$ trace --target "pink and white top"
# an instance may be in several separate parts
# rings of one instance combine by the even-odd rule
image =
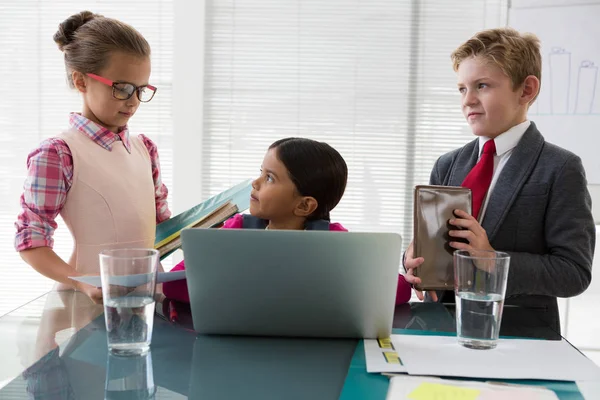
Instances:
[[[16,221],[15,249],[19,251],[39,247],[53,247],[53,233],[57,226],[55,220],[67,202],[68,195],[74,182],[74,176],[77,172],[74,161],[73,152],[62,135],[42,141],[40,146],[31,152],[27,159],[27,176],[20,201],[22,209]],[[82,142],[88,141],[89,145],[97,147],[98,155],[104,152],[107,157],[116,153],[132,154],[132,144],[137,145],[137,140],[142,142],[146,156],[144,162],[150,172],[153,185],[152,198],[155,204],[155,222],[159,223],[169,218],[171,214],[167,204],[168,189],[162,182],[157,147],[150,139],[143,135],[131,138],[127,125],[122,128],[119,133],[115,133],[76,113],[70,113],[69,130],[81,136]]]

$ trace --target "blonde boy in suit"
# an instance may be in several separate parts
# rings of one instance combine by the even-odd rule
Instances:
[[[431,184],[453,186],[485,186],[478,204],[474,195],[473,216],[458,210],[450,224],[458,228],[449,232],[450,236],[467,242],[451,241],[449,245],[455,249],[479,249],[505,251],[511,256],[506,303],[531,308],[556,331],[560,332],[557,297],[570,297],[580,294],[589,286],[596,235],[585,173],[579,156],[545,141],[533,122],[527,119],[527,111],[538,95],[541,77],[541,57],[539,40],[533,34],[522,34],[510,28],[481,31],[453,52],[452,59],[457,76],[463,114],[477,138],[463,147],[441,156],[434,165],[430,179]],[[405,255],[406,280],[417,284],[420,280],[412,274],[424,259],[413,258],[412,243]],[[453,292],[428,293],[432,300],[454,301]],[[487,161],[490,173],[489,177],[473,176],[485,165],[474,166]],[[422,299],[424,294],[416,293]]]

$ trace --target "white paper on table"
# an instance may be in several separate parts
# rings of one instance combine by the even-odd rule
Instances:
[[[386,400],[425,399],[449,399],[496,400],[508,399],[513,400],[558,400],[556,394],[551,390],[544,388],[516,385],[507,385],[470,381],[462,381],[434,378],[429,378],[406,376],[396,376],[391,378]]]
[[[391,342],[390,339],[378,339],[380,340],[365,339],[364,343],[366,364],[367,372],[371,373],[392,372],[406,372],[406,368],[403,364]]]
[[[581,394],[583,395],[584,399],[593,399],[597,398],[600,391],[600,381],[577,381],[576,383]]]
[[[152,279],[151,274],[136,274],[134,275],[112,276],[111,279],[111,284],[126,287],[136,287],[148,282]],[[186,279],[185,270],[179,270],[181,271],[165,272],[158,272],[157,274],[156,283],[163,283],[173,281]],[[92,285],[92,286],[101,287],[102,285],[100,276],[79,276],[75,277],[68,277],[71,279]]]
[[[565,341],[514,339],[500,339],[496,348],[489,350],[473,350],[458,344],[456,337],[408,335],[392,335],[391,339],[409,374],[414,375],[444,376],[509,379],[530,379],[580,381],[600,381],[600,368]]]

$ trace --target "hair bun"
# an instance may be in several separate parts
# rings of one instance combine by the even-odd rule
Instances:
[[[64,51],[64,47],[71,43],[74,39],[75,33],[81,26],[94,19],[103,16],[90,11],[82,11],[71,16],[61,23],[59,25],[57,32],[54,34],[53,39],[61,51]]]

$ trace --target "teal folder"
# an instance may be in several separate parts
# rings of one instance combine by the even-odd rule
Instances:
[[[249,179],[234,186],[171,218],[157,225],[156,230],[155,247],[157,247],[161,242],[170,237],[177,234],[183,229],[188,227],[228,202],[235,204],[238,208],[238,212],[242,212],[249,208],[250,199],[250,195],[252,188],[251,184],[252,180]],[[177,248],[161,255],[161,260],[174,252]]]

